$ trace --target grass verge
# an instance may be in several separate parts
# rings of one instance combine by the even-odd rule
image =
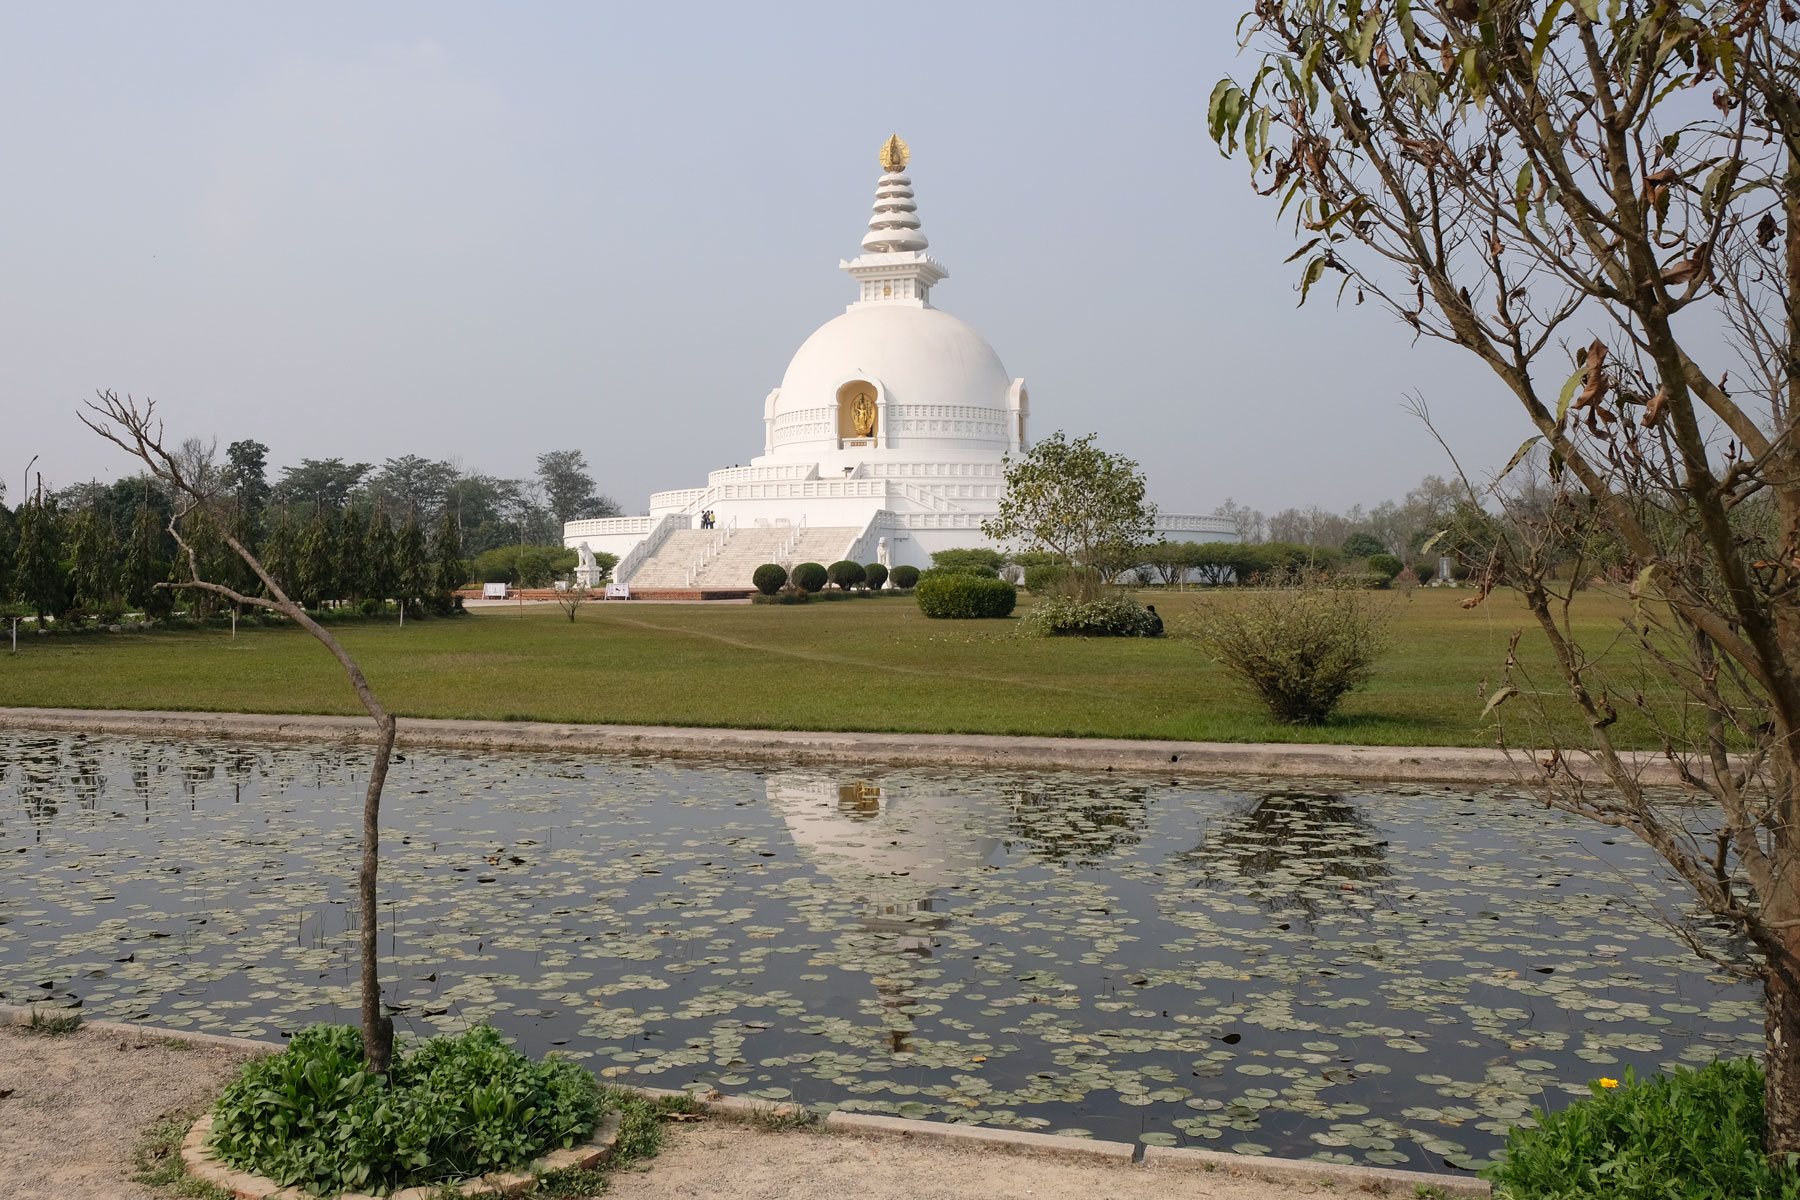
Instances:
[[[1522,604],[1506,593],[1470,611],[1459,608],[1467,589],[1421,590],[1392,596],[1392,649],[1377,663],[1373,680],[1323,726],[1280,725],[1193,644],[1183,639],[1042,639],[1017,636],[1019,620],[929,621],[909,602],[783,606],[590,604],[571,623],[554,607],[480,610],[466,619],[407,624],[345,623],[337,629],[388,706],[402,716],[756,728],[1399,745],[1492,745],[1493,721],[1482,719],[1481,683],[1498,677],[1513,632],[1524,627],[1519,657],[1546,682],[1555,677]],[[0,654],[0,705],[361,715],[339,669],[302,631],[261,627],[230,636],[211,630],[22,639],[18,655]],[[1619,696],[1638,688],[1634,653],[1618,638],[1630,601],[1596,591],[1580,595],[1573,614],[1576,634],[1616,672]],[[1144,593],[1178,632],[1208,592]],[[1613,732],[1624,745],[1654,747],[1643,722],[1627,709]],[[1570,739],[1583,732],[1569,705],[1552,694],[1550,720]]]

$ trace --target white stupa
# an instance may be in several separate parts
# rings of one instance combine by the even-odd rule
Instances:
[[[1006,457],[1028,447],[1029,400],[1025,380],[1010,376],[993,348],[974,328],[930,304],[930,293],[949,273],[928,251],[907,169],[910,151],[896,134],[882,146],[875,204],[859,257],[838,264],[857,284],[857,299],[803,342],[763,406],[763,452],[746,466],[712,471],[704,487],[654,493],[646,516],[577,521],[565,525],[565,546],[620,555],[614,577],[636,589],[747,588],[756,565],[853,561],[929,566],[932,551],[992,544],[980,526],[996,512]],[[1179,540],[1234,540],[1231,522],[1212,517],[1164,515],[1158,533]]]

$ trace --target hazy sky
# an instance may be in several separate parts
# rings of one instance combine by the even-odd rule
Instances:
[[[1232,25],[1247,0],[1146,4],[667,5],[565,4],[56,5],[7,0],[0,17],[0,472],[13,502],[31,454],[54,483],[120,475],[130,464],[76,423],[78,401],[103,386],[157,399],[176,433],[263,440],[277,465],[319,455],[371,461],[412,452],[503,475],[527,474],[540,450],[578,446],[626,511],[762,451],[762,403],[800,342],[853,298],[836,262],[857,253],[888,132],[907,138],[923,225],[949,274],[933,301],[980,329],[1032,391],[1033,433],[1090,431],[1142,462],[1164,510],[1207,512],[1229,496],[1261,508],[1377,502],[1446,467],[1442,453],[1400,404],[1418,390],[1471,466],[1497,466],[1527,433],[1514,403],[1467,357],[1423,342],[1375,306],[1296,310],[1290,229],[1205,139],[1207,93],[1236,64]]]

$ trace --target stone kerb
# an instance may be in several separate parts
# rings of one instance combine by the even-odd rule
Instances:
[[[548,1153],[518,1172],[493,1173],[459,1181],[396,1190],[387,1200],[437,1200],[448,1187],[466,1197],[522,1195],[535,1188],[540,1177],[562,1171],[592,1167],[610,1158],[623,1120],[617,1111],[607,1114],[591,1139],[584,1144]],[[181,1155],[188,1174],[244,1200],[308,1200],[308,1194],[299,1187],[283,1187],[271,1179],[231,1168],[217,1159],[207,1145],[214,1119],[210,1113],[196,1120],[181,1145]],[[377,1200],[363,1193],[342,1193],[337,1200]]]

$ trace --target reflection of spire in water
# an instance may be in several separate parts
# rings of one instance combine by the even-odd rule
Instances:
[[[1342,905],[1343,897],[1354,894],[1366,898],[1373,889],[1344,888],[1346,884],[1376,883],[1387,878],[1386,841],[1378,838],[1375,825],[1357,806],[1338,795],[1293,793],[1265,796],[1247,810],[1217,823],[1197,847],[1180,857],[1203,868],[1201,881],[1237,889],[1269,910],[1297,909],[1309,922]]]
[[[888,1046],[896,1053],[907,1050],[906,1037],[913,1022],[899,1010],[915,1002],[908,992],[913,983],[909,963],[929,958],[937,944],[934,934],[949,925],[948,915],[935,911],[935,892],[966,880],[989,859],[1001,842],[972,827],[964,797],[889,790],[864,782],[840,783],[796,774],[771,776],[766,785],[771,807],[782,815],[799,852],[840,887],[861,898],[860,929],[879,935],[878,947],[891,958],[873,978],[879,1005],[889,1014]]]

